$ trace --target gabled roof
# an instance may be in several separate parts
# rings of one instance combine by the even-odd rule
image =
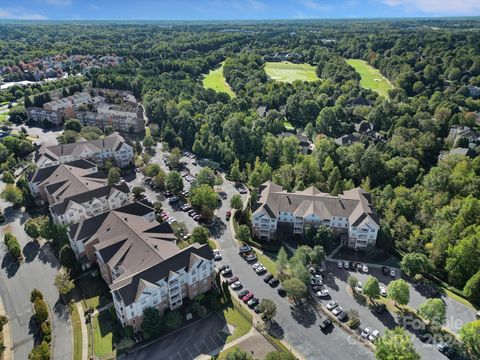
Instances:
[[[344,145],[349,145],[360,141],[360,139],[356,136],[353,134],[346,134],[348,135],[344,135],[336,139],[335,138],[335,143],[336,143],[341,146]]]
[[[335,196],[323,193],[314,187],[308,188],[302,191],[292,192],[284,191],[282,187],[270,181],[260,185],[260,195],[259,199],[252,210],[254,214],[258,213],[265,212],[272,218],[277,218],[279,213],[283,211],[291,213],[299,217],[304,217],[313,214],[322,219],[330,219],[335,216],[348,218],[350,225],[357,226],[365,220],[370,219],[377,224],[379,224],[379,218],[371,204],[372,200],[370,195],[360,188],[356,188],[346,191],[341,195]]]

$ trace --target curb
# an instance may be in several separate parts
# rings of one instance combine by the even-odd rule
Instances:
[[[12,360],[14,357],[13,343],[11,334],[12,334],[11,330],[10,321],[9,321],[4,325],[3,330],[3,342],[4,347],[3,356],[3,360]],[[0,296],[0,315],[5,315],[6,317],[5,309],[2,300]]]

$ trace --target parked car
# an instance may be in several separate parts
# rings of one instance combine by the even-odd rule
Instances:
[[[255,313],[259,314],[263,311],[260,310],[262,310],[260,306],[261,305],[258,305],[254,307],[254,311]]]
[[[348,314],[344,311],[341,312],[341,313],[337,315],[337,318],[338,320],[343,322],[347,320],[348,318]]]
[[[359,293],[362,293],[363,291],[363,286],[361,282],[358,282],[356,286],[355,287],[355,291]]]
[[[231,210],[228,210],[226,213],[226,220],[229,220],[231,216]]]
[[[254,270],[257,274],[261,274],[265,272],[266,272],[266,268],[261,264],[260,263],[256,263],[252,266]]]
[[[169,204],[173,204],[179,201],[179,198],[175,196],[174,196],[170,198],[169,198],[168,202]]]
[[[232,269],[229,267],[226,268],[222,270],[221,270],[220,274],[223,276],[231,275],[232,273]]]
[[[454,355],[455,351],[450,345],[445,342],[441,342],[436,344],[437,349],[442,353],[448,357],[452,357]]]
[[[257,298],[254,298],[250,299],[247,303],[247,304],[250,308],[254,308],[255,306],[259,304],[259,299]]]
[[[329,295],[329,291],[328,289],[324,289],[319,291],[318,292],[317,290],[316,295],[321,298],[326,297],[330,296]]]
[[[328,310],[332,310],[338,306],[338,303],[334,300],[330,301],[329,304],[328,302],[326,306]]]
[[[343,265],[342,261],[338,261],[337,264],[337,268],[339,269],[343,269]]]
[[[368,338],[368,336],[372,333],[373,329],[369,327],[367,327],[361,332],[361,336],[364,338]]]
[[[268,283],[271,287],[275,287],[279,284],[279,280],[275,278],[272,278]]]
[[[239,281],[235,281],[232,285],[231,283],[231,288],[234,290],[240,289],[242,286],[241,282]]]
[[[282,297],[286,296],[286,292],[284,288],[281,286],[277,288],[277,293]]]
[[[332,324],[331,320],[327,318],[320,322],[319,327],[322,329],[320,330],[324,330],[331,326],[332,326]]]
[[[242,300],[245,304],[246,303],[255,296],[254,295],[252,292],[250,292],[242,298]]]
[[[323,285],[323,283],[321,279],[317,278],[314,278],[310,280],[310,285],[313,286]]]
[[[362,267],[362,269],[364,273],[368,273],[368,267],[365,263]]]
[[[240,279],[236,276],[233,277],[229,279],[228,280],[228,284],[232,284]]]
[[[343,266],[345,269],[349,269],[349,262],[348,261],[344,261]]]
[[[379,332],[378,330],[374,330],[368,337],[368,340],[372,342],[373,342],[378,338],[380,333]]]
[[[222,260],[222,256],[220,252],[218,250],[214,250],[214,259],[215,261],[219,261]]]
[[[390,276],[392,277],[396,277],[396,273],[395,269],[391,269],[390,272]]]
[[[248,245],[244,245],[239,248],[239,254],[247,253],[252,251],[252,248]]]
[[[249,293],[249,290],[243,290],[238,293],[238,298],[241,299]]]
[[[251,253],[249,254],[245,257],[246,262],[247,261],[253,261],[257,260],[257,256],[253,253]]]
[[[332,314],[336,316],[340,314],[343,310],[343,308],[339,306],[337,307],[332,310]]]
[[[322,285],[313,285],[312,288],[313,291],[316,292],[320,291],[324,289],[324,286]]]
[[[389,271],[388,267],[384,266],[383,265],[381,269],[383,274],[383,275],[387,276],[389,275]]]
[[[268,273],[263,279],[265,283],[268,283],[274,276],[272,274]]]
[[[221,271],[225,270],[225,269],[229,268],[229,265],[225,264],[221,266],[220,266],[218,270]]]

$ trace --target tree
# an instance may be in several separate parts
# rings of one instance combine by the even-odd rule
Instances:
[[[143,315],[142,330],[147,338],[158,335],[162,329],[161,326],[162,323],[161,318],[157,309],[149,307],[144,310]]]
[[[359,313],[358,311],[354,309],[350,309],[348,312],[348,319],[347,325],[352,329],[357,329],[360,325],[360,320]]]
[[[7,184],[11,184],[15,183],[15,178],[13,174],[9,171],[4,171],[2,178],[3,182]]]
[[[196,176],[195,181],[195,186],[204,185],[204,184],[208,185],[213,188],[215,186],[216,182],[216,176],[214,172],[211,168],[207,167],[205,167],[200,170]]]
[[[207,310],[205,306],[201,305],[201,303],[197,301],[195,301],[192,305],[191,309],[194,314],[201,318],[205,317],[207,314]]]
[[[293,277],[284,281],[283,286],[288,296],[294,300],[296,302],[300,299],[305,297],[307,293],[307,287],[303,281],[297,278]]]
[[[393,281],[388,285],[387,289],[387,293],[389,298],[395,301],[395,304],[406,305],[409,301],[409,296],[410,296],[408,283],[402,279],[398,279]]]
[[[155,146],[155,141],[152,136],[148,135],[146,135],[143,141],[143,146],[148,149],[149,149],[154,146]]]
[[[71,291],[75,286],[74,282],[71,280],[70,275],[68,270],[62,267],[59,271],[55,277],[54,284],[58,290],[61,295],[65,295]]]
[[[297,358],[291,353],[278,350],[279,351],[274,351],[270,352],[265,355],[264,360],[296,360]]]
[[[386,331],[384,335],[378,338],[375,343],[376,347],[375,356],[377,360],[396,360],[400,359],[405,360],[420,360],[421,358],[415,349],[412,341],[409,335],[400,327],[396,327],[395,329]]]
[[[460,338],[463,343],[465,347],[470,353],[473,357],[478,358],[480,357],[480,320],[476,320],[465,324],[460,328],[459,333]]]
[[[219,197],[217,193],[208,185],[204,184],[194,188],[191,195],[190,200],[191,204],[206,218],[209,219],[213,217],[213,213],[217,206],[219,201]]]
[[[479,271],[468,280],[464,288],[464,293],[473,303],[478,304],[480,303],[480,271]]]
[[[363,286],[363,293],[368,297],[371,299],[376,299],[380,297],[380,289],[379,284],[377,278],[374,277],[370,275]]]
[[[76,257],[75,254],[68,243],[61,248],[61,249],[59,253],[59,261],[61,265],[62,266],[68,269],[72,269],[74,266],[76,261]]]
[[[325,259],[326,255],[323,246],[319,245],[315,245],[311,251],[309,251],[308,255],[310,264],[318,264]]]
[[[277,313],[277,308],[275,303],[270,299],[262,299],[259,305],[263,320],[267,322],[271,322],[276,315]]]
[[[356,277],[352,275],[351,275],[347,278],[347,282],[349,286],[350,286],[352,290],[357,286],[358,282],[358,281],[357,277]]]
[[[51,356],[51,352],[49,344],[45,341],[42,341],[40,344],[35,346],[32,350],[28,356],[28,360],[50,360]]]
[[[230,172],[230,178],[234,181],[241,181],[243,177],[242,174],[240,170],[239,160],[237,159],[235,159],[235,160],[231,167]]]
[[[175,171],[172,171],[167,174],[166,178],[165,183],[167,190],[168,190],[176,194],[180,193],[183,189],[183,180],[179,172]]]
[[[290,267],[293,276],[299,279],[305,283],[307,285],[308,285],[310,278],[310,273],[307,268],[303,263],[299,262],[294,262]]]
[[[140,198],[145,191],[145,190],[146,189],[141,186],[136,186],[132,188],[132,192],[135,198],[138,199]]]
[[[164,171],[162,169],[157,175],[152,178],[152,183],[154,187],[160,190],[164,190],[165,189],[165,185],[166,175]]]
[[[79,120],[75,119],[69,119],[65,122],[64,126],[64,130],[69,130],[77,132],[81,132],[82,128],[82,125]]]
[[[236,238],[243,243],[249,242],[251,240],[251,236],[249,227],[246,225],[240,225],[236,233]]]
[[[246,352],[237,347],[235,347],[233,351],[228,353],[226,357],[226,360],[254,360],[253,357]]]
[[[37,297],[34,302],[34,306],[35,316],[36,320],[39,325],[48,319],[48,308],[44,300],[39,297]]]
[[[39,298],[43,300],[43,295],[38,289],[34,288],[31,293],[30,298],[30,302],[33,303],[34,303],[37,298]]]
[[[34,218],[29,218],[25,223],[24,228],[27,235],[35,240],[40,236],[40,233],[41,229],[39,225],[35,220]]]
[[[4,315],[0,315],[0,333],[3,329],[4,325],[6,325],[8,322],[8,318]]]
[[[171,311],[164,315],[163,321],[168,329],[173,330],[179,328],[182,324],[183,320],[182,316],[179,312],[175,311]]]
[[[168,157],[168,163],[171,168],[175,168],[175,169],[179,168],[180,164],[180,160],[182,155],[181,151],[179,148],[175,148],[173,149],[172,149]]]
[[[7,184],[1,194],[0,197],[6,201],[13,203],[13,205],[17,207],[22,205],[23,201],[23,194],[21,190],[13,184]]]
[[[276,263],[277,269],[277,273],[282,274],[286,269],[288,265],[288,256],[286,252],[284,247],[282,246],[279,251],[277,257]]]
[[[445,322],[446,318],[446,307],[444,303],[441,299],[428,299],[421,305],[418,310],[418,314],[424,318],[430,321],[431,324],[439,326]]]
[[[432,266],[429,259],[423,254],[419,253],[407,253],[403,258],[400,264],[402,270],[406,273],[411,277],[415,277],[415,275],[428,273]]]
[[[230,207],[234,209],[239,210],[243,209],[243,201],[240,195],[238,194],[234,194],[230,200]]]
[[[146,176],[150,177],[154,177],[158,174],[159,174],[162,169],[161,168],[159,164],[155,163],[151,163],[146,166],[144,170]]]
[[[192,234],[190,238],[190,242],[195,243],[203,244],[207,244],[210,236],[210,233],[208,229],[202,226],[197,226],[199,227],[194,228],[192,232]]]
[[[4,242],[6,246],[8,251],[12,257],[13,259],[18,260],[21,256],[21,249],[17,239],[16,238],[12,233],[8,232],[4,234]]]
[[[108,171],[108,184],[111,185],[116,184],[120,181],[121,173],[119,168],[115,167],[111,167]]]

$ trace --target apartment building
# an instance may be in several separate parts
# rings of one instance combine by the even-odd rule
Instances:
[[[132,147],[126,143],[123,137],[122,137],[116,131],[103,139],[88,141],[80,141],[75,143],[54,145],[55,146],[41,146],[37,151],[35,155],[35,159],[37,166],[41,168],[82,159],[88,159],[93,161],[99,166],[103,167],[106,161],[111,161],[117,166],[121,168],[134,164],[134,152]]]
[[[61,111],[55,110],[50,111],[43,108],[34,107],[27,109],[27,115],[29,119],[35,122],[43,122],[45,119],[55,125],[59,125],[63,123],[63,115]]]
[[[124,182],[113,185],[107,185],[90,191],[82,192],[66,198],[56,203],[50,205],[50,210],[53,222],[57,224],[70,224],[78,222],[83,218],[91,217],[123,206],[130,202],[130,191],[129,186]]]
[[[27,175],[28,182],[31,193],[37,204],[54,204],[60,202],[69,197],[103,187],[108,184],[105,174],[98,172],[97,165],[87,160],[81,159],[53,165],[48,167],[38,168],[33,172]]]
[[[87,219],[83,219],[78,223],[69,226],[68,235],[71,246],[80,262],[86,267],[94,263],[98,263],[102,277],[110,287],[113,297],[116,314],[123,326],[131,326],[135,329],[140,329],[143,318],[143,311],[149,307],[154,307],[162,314],[167,309],[175,309],[182,305],[185,298],[192,298],[209,290],[214,282],[215,269],[212,250],[206,245],[194,244],[180,251],[176,244],[176,239],[169,224],[156,222],[154,209],[144,204],[136,202]]]
[[[355,250],[364,250],[369,246],[375,245],[379,227],[379,219],[373,208],[370,195],[360,188],[356,188],[345,191],[342,195],[336,196],[321,192],[313,186],[302,191],[290,192],[285,191],[282,186],[269,181],[261,185],[259,191],[260,197],[253,209],[252,218],[253,233],[260,239],[269,241],[277,236],[277,230],[291,235],[303,235],[305,225],[316,226],[324,225],[329,227],[339,234],[345,234],[343,244]]]

